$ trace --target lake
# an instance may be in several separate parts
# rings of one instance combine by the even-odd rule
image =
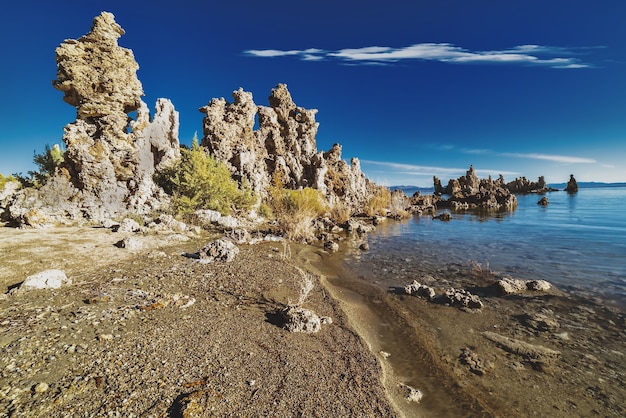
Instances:
[[[577,194],[568,194],[562,191],[546,193],[549,203],[546,207],[536,204],[542,196],[534,194],[518,195],[518,207],[514,211],[491,214],[453,213],[452,221],[433,220],[430,215],[412,218],[403,222],[388,221],[368,236],[370,251],[362,253],[354,250],[346,259],[345,266],[363,279],[387,286],[402,286],[421,273],[436,274],[441,271],[462,269],[474,264],[498,273],[522,279],[544,279],[562,289],[614,300],[620,304],[626,304],[626,187],[606,187],[602,188],[581,188]]]

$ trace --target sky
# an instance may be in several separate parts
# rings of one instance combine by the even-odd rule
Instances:
[[[65,0],[58,2],[23,0],[3,5],[0,21],[2,48],[0,118],[0,174],[33,171],[32,157],[47,145],[62,144],[63,127],[75,120],[76,109],[62,101],[63,94],[51,87],[56,75],[55,48],[66,39],[76,39],[90,31],[92,19],[102,11],[112,12],[126,32],[118,44],[133,51],[140,68],[137,74],[145,93],[144,100],[152,110],[158,97],[169,98],[180,113],[180,142],[189,144],[195,132],[202,136],[202,115],[197,109],[218,96],[232,102],[232,92],[240,88],[252,92],[256,105],[268,105],[267,96],[278,83],[286,83],[296,105],[318,109],[317,149],[328,150],[335,142],[342,144],[344,160],[357,156],[366,175],[379,184],[431,187],[433,175],[444,181],[461,176],[472,164],[480,177],[504,175],[506,182],[522,176],[535,181],[542,174],[550,184],[565,182],[571,173],[580,181],[625,182],[626,174],[626,2],[622,0],[436,0],[373,1],[369,0],[267,1],[133,1]]]

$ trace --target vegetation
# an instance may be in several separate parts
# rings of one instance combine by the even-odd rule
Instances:
[[[308,240],[314,238],[313,225],[313,221],[328,210],[327,202],[321,191],[307,187],[307,188],[296,190],[285,189],[283,185],[282,172],[277,171],[274,176],[273,183],[270,189],[268,206],[271,210],[271,214],[278,222],[279,226],[286,234],[289,239],[294,240]]]
[[[8,175],[10,176],[6,177],[0,173],[0,190],[3,190],[6,184],[7,183],[12,181],[15,182],[19,182],[17,181],[19,180],[12,175]]]
[[[43,153],[39,154],[35,153],[33,157],[33,162],[37,165],[38,169],[37,171],[29,171],[32,183],[33,186],[37,188],[43,186],[54,173],[64,160],[64,151],[57,143],[51,147],[47,144]]]
[[[21,173],[16,173],[11,176],[14,180],[19,182],[22,187],[31,187],[40,188],[54,175],[57,169],[64,160],[64,156],[65,150],[61,148],[57,143],[51,147],[47,144],[43,153],[38,154],[35,152],[33,157],[33,161],[37,167],[37,171],[29,171],[26,176]]]
[[[387,187],[381,186],[373,193],[373,195],[365,207],[365,211],[368,216],[379,216],[377,215],[385,216],[391,202],[391,193]]]
[[[254,202],[254,196],[251,190],[244,185],[240,188],[237,182],[232,179],[230,172],[225,164],[217,161],[200,146],[195,134],[190,149],[181,148],[181,158],[171,166],[156,175],[155,180],[165,191],[173,197],[174,210],[180,215],[189,214],[199,209],[209,209],[218,211],[223,214],[229,214],[235,208],[248,209]]]

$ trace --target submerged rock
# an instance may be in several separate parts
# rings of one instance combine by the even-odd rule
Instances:
[[[432,300],[435,298],[436,294],[435,290],[431,287],[424,285],[420,283],[415,279],[413,282],[405,286],[404,289],[406,294],[411,295],[416,294],[414,295],[419,296],[429,299],[427,300]]]

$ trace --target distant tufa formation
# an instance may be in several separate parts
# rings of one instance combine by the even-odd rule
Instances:
[[[264,196],[276,175],[280,175],[284,188],[294,189],[310,187],[320,190],[332,204],[342,202],[354,210],[362,207],[369,199],[373,185],[365,177],[360,168],[359,159],[353,158],[349,166],[341,157],[341,146],[337,143],[327,152],[318,151],[315,138],[319,124],[315,121],[316,109],[306,109],[295,105],[285,84],[280,84],[273,89],[269,98],[269,107],[254,105],[252,94],[241,89],[233,92],[234,103],[227,103],[224,98],[214,99],[200,110],[205,116],[203,122],[204,137],[202,143],[217,159],[226,163],[236,179],[246,181],[258,195]],[[256,116],[258,116],[259,129],[253,130]]]
[[[473,166],[470,167],[465,176],[462,176],[457,179],[450,179],[446,188],[442,188],[441,181],[435,176],[434,181],[435,194],[447,194],[451,197],[446,201],[442,201],[438,203],[438,207],[450,207],[454,210],[474,209],[495,210],[513,210],[517,205],[517,199],[513,193],[505,186],[503,175],[494,181],[491,178],[479,180]]]
[[[56,49],[57,77],[52,86],[64,93],[64,101],[77,108],[76,120],[66,126],[63,138],[66,146],[64,161],[53,177],[40,189],[30,188],[17,192],[8,205],[9,218],[20,225],[39,226],[48,223],[82,220],[104,221],[126,213],[146,214],[169,204],[169,197],[153,182],[153,174],[180,156],[178,113],[168,99],[158,99],[152,121],[147,106],[141,99],[144,93],[136,74],[139,67],[131,50],[118,46],[118,38],[125,33],[110,13],[104,12],[95,18],[90,32],[77,40],[67,40]],[[255,105],[251,94],[240,89],[233,93],[235,103],[228,103],[223,99],[214,99],[200,110],[205,113],[203,145],[219,160],[227,164],[236,179],[247,182],[260,197],[264,197],[274,177],[279,173],[284,187],[294,189],[307,186],[321,190],[331,203],[341,202],[354,211],[366,204],[376,186],[365,178],[357,158],[347,164],[341,157],[341,148],[337,143],[327,152],[317,152],[315,136],[319,125],[315,120],[316,111],[297,107],[283,83],[272,90],[268,107]],[[255,116],[259,119],[259,129],[254,131]],[[136,120],[128,115],[136,111]]]

